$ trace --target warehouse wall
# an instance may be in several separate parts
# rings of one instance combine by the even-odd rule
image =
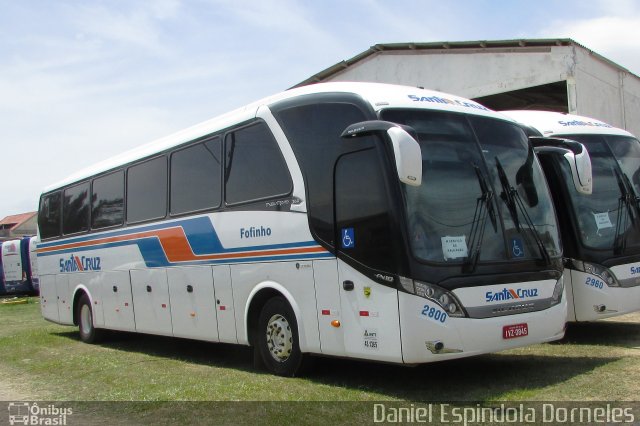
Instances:
[[[623,85],[623,98],[626,129],[635,135],[640,138],[640,79],[626,73],[622,79]]]
[[[615,126],[624,128],[624,116],[620,85],[621,72],[598,58],[594,58],[588,51],[580,49],[576,51],[576,67],[574,76],[576,84],[576,114],[597,118]]]
[[[371,81],[424,87],[475,99],[508,93],[512,96],[520,96],[523,104],[530,100],[532,109],[548,101],[549,109],[593,117],[628,130],[640,137],[640,78],[621,69],[611,62],[576,44],[560,46],[502,47],[411,50],[384,50],[367,57],[352,65],[327,77],[324,81]],[[530,96],[536,85],[547,90],[551,87],[561,87],[566,93],[554,96],[542,93],[539,99]],[[566,109],[552,102],[567,102]],[[528,88],[532,89],[525,93],[517,93]]]
[[[566,46],[550,47],[422,50],[386,51],[369,57],[353,66],[333,75],[325,81],[368,81],[417,86],[438,90],[470,98],[474,98],[556,82],[566,79],[573,66],[573,56],[572,47]]]

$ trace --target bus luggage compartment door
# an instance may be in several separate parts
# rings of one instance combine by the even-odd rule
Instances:
[[[105,328],[126,331],[135,331],[134,311],[131,290],[129,271],[110,271],[99,274],[97,286],[100,290],[100,297],[98,304],[102,303],[102,308]],[[96,315],[99,316],[98,310],[96,308]]]
[[[45,275],[41,277],[41,290],[40,294],[41,310],[43,317],[48,320],[55,322],[59,322],[59,316],[57,304],[56,279],[56,275]]]
[[[58,311],[59,315],[59,322],[62,324],[73,325],[72,301],[72,297],[69,290],[69,275],[61,274],[55,276]]]
[[[218,341],[218,331],[215,307],[215,301],[213,271],[211,267],[182,267],[168,269],[167,274],[171,304],[171,316],[174,336],[188,338],[212,341]]]
[[[131,289],[132,293],[135,317],[135,323],[136,331],[146,333],[173,336],[171,317],[171,310],[170,306],[167,273],[165,269],[149,269],[147,270],[130,270],[131,280]]]
[[[233,343],[238,343],[236,328],[233,294],[231,283],[231,270],[229,265],[218,265],[212,267],[214,278],[214,284],[216,303],[215,308],[217,313],[218,335],[220,342]]]

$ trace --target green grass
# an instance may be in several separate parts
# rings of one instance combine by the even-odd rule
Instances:
[[[159,417],[193,421],[193,410],[203,416],[213,409],[206,404],[195,405],[181,415],[176,413],[176,406],[162,401],[402,401],[414,402],[435,401],[508,401],[635,400],[640,391],[640,315],[627,316],[620,320],[577,325],[570,328],[564,342],[539,345],[461,360],[411,367],[335,359],[318,359],[313,370],[303,378],[286,379],[253,370],[251,352],[247,347],[123,333],[115,334],[99,345],[88,345],[79,341],[76,328],[56,325],[42,320],[36,298],[25,305],[0,305],[0,396],[3,391],[11,399],[77,401],[154,401],[158,403],[103,410],[101,415],[109,418],[130,420],[131,414],[156,423]],[[284,425],[313,422],[320,413],[330,413],[332,420],[338,421],[361,415],[363,404],[354,404],[336,412],[334,404],[299,405],[295,416],[285,417]],[[277,419],[282,405],[257,404],[253,414],[260,419]],[[242,413],[244,421],[253,417],[236,404],[229,404],[223,409],[231,418]]]

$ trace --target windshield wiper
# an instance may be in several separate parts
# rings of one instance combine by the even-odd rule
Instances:
[[[481,191],[481,196],[477,198],[470,235],[469,247],[470,251],[467,263],[467,272],[473,272],[477,265],[480,255],[487,218],[491,217],[491,222],[495,232],[497,227],[496,215],[493,204],[494,193],[489,187],[478,165],[472,164],[473,169],[474,168]]]
[[[518,213],[519,210],[530,233],[534,240],[542,258],[548,265],[551,260],[550,256],[530,217],[518,192],[510,184],[503,167],[497,157],[495,157],[497,171],[502,188],[501,197],[507,205],[509,211],[515,226],[517,230],[523,234]]]
[[[626,174],[622,173],[614,166],[613,168],[621,195],[618,201],[618,213],[616,221],[616,225],[614,243],[614,253],[618,255],[623,254],[626,248],[626,232],[628,218],[630,217],[633,225],[638,226],[638,198],[633,193],[631,189],[630,183]]]

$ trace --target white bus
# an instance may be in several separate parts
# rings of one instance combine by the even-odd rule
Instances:
[[[640,190],[640,145],[637,139],[628,132],[591,118],[552,112],[536,111],[507,111],[506,114],[531,128],[531,135],[566,138],[580,142],[586,146],[592,161],[594,182],[592,194],[580,193],[570,182],[570,171],[562,157],[552,150],[539,153],[544,172],[549,182],[558,214],[566,261],[565,278],[568,300],[568,321],[590,321],[624,314],[640,310],[640,215],[638,201]]]
[[[24,238],[0,242],[0,254],[2,266],[3,280],[6,293],[11,294],[20,294],[33,293],[33,289],[28,274],[28,265],[29,259],[28,246],[30,237],[22,237]]]
[[[563,337],[567,302],[563,297],[562,256],[555,213],[543,173],[523,130],[513,122],[470,100],[417,88],[366,83],[330,83],[289,90],[108,160],[45,189],[40,199],[38,256],[43,317],[61,324],[78,325],[82,341],[94,342],[105,328],[254,346],[255,355],[275,374],[295,375],[307,353],[411,364],[463,357],[558,339]]]
[[[4,285],[5,292],[11,294],[33,294],[38,292],[39,286],[37,267],[37,237],[33,236],[26,236],[18,239],[0,242],[0,279]]]
[[[38,293],[39,291],[39,279],[37,259],[37,250],[38,236],[32,236],[26,241],[23,240],[25,244],[28,244],[28,267],[27,274],[30,281],[33,292]]]

